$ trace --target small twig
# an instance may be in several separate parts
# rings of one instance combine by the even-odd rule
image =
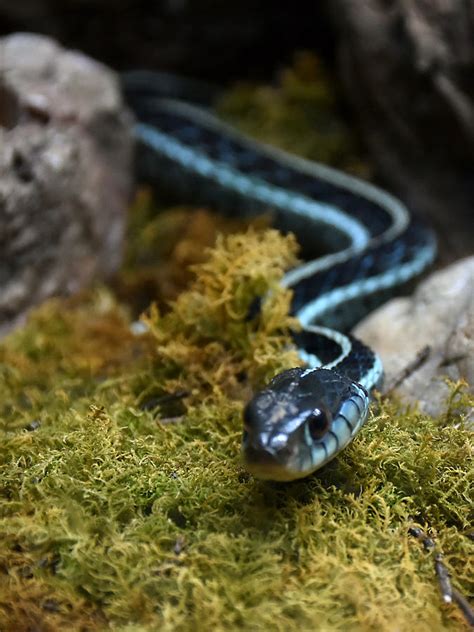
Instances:
[[[410,527],[408,531],[410,535],[414,536],[416,538],[421,542],[423,546],[426,551],[430,552],[434,551],[435,547],[435,543],[433,539],[425,534],[425,533],[421,528],[417,527]]]
[[[462,612],[468,624],[474,628],[474,611],[473,609],[467,600],[460,592],[453,588],[452,596],[454,601],[458,606]]]
[[[435,556],[435,570],[437,575],[441,593],[444,603],[451,603],[453,599],[453,591],[450,579],[450,575],[447,569],[442,560],[442,556],[439,552]]]
[[[427,345],[418,351],[414,359],[406,365],[383,391],[383,395],[385,398],[389,394],[409,377],[423,364],[430,354],[432,349]]]
[[[441,553],[436,551],[436,542],[419,527],[410,527],[408,532],[421,542],[425,550],[434,556],[434,565],[439,587],[443,601],[447,604],[455,602],[460,609],[469,625],[474,627],[474,611],[464,595],[454,588],[452,586],[449,572],[443,561],[443,557]]]

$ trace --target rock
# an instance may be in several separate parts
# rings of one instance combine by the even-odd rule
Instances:
[[[377,310],[357,326],[354,333],[371,346],[381,355],[386,375],[386,384],[390,384],[416,357],[424,347],[429,347],[429,354],[420,367],[397,387],[396,392],[407,402],[419,402],[421,409],[436,416],[443,411],[449,388],[445,381],[446,377],[454,381],[464,378],[474,391],[474,257],[469,257],[433,274],[419,285],[413,296],[394,299]]]
[[[66,50],[47,37],[25,34],[17,34],[0,39],[0,334],[24,317],[30,307],[53,295],[72,293],[98,277],[109,277],[120,265],[126,213],[131,187],[132,136],[130,115],[124,108],[115,75],[102,65],[79,53]]]
[[[472,221],[474,166],[474,3],[436,0],[327,0],[326,5],[330,10],[339,33],[338,50],[339,65],[346,93],[353,106],[374,163],[385,184],[412,209],[427,217],[443,238],[439,243],[441,260],[446,263],[472,254],[472,234],[465,229]]]

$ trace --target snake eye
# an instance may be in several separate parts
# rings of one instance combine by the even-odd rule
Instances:
[[[306,421],[307,427],[312,438],[313,439],[319,439],[327,432],[329,425],[329,420],[325,412],[317,408],[316,408],[307,416]]]

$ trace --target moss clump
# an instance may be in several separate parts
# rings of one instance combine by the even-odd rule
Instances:
[[[310,52],[300,52],[295,55],[293,66],[283,69],[276,85],[254,85],[247,83],[240,83],[223,95],[218,104],[219,114],[228,121],[255,138],[290,152],[364,176],[369,174],[369,166],[360,159],[360,146],[358,150],[355,136],[341,116],[336,114],[337,108],[336,89],[321,62]]]
[[[170,391],[189,391],[192,402],[196,397],[201,404],[206,401],[209,394],[214,399],[218,392],[227,397],[234,396],[240,399],[248,390],[249,384],[260,385],[279,370],[298,363],[295,350],[288,350],[288,328],[297,324],[288,314],[291,296],[289,290],[284,290],[277,284],[285,269],[295,264],[296,243],[292,235],[283,238],[275,229],[260,233],[251,229],[245,233],[219,238],[207,261],[194,267],[197,277],[186,292],[182,293],[172,305],[171,311],[161,317],[155,307],[144,319],[157,342],[157,358],[155,374],[160,385],[165,381]]]
[[[169,302],[176,299],[193,278],[191,266],[206,259],[206,249],[214,245],[218,234],[226,235],[244,230],[250,226],[259,229],[269,226],[269,217],[263,216],[247,220],[221,216],[204,208],[177,207],[167,208],[157,212],[157,204],[149,189],[142,188],[138,192],[130,211],[130,219],[126,258],[121,272],[114,285],[114,289],[120,299],[129,305],[137,316],[147,308],[151,302],[156,302],[162,311],[167,311]]]
[[[469,593],[473,544],[469,537],[473,485],[472,446],[462,420],[467,401],[456,403],[441,422],[385,401],[350,448],[319,474],[290,485],[262,484],[245,473],[239,462],[240,413],[246,390],[295,360],[285,333],[293,322],[285,315],[289,297],[277,285],[278,278],[294,256],[294,242],[273,232],[252,232],[220,239],[207,262],[195,267],[195,280],[162,317],[153,309],[145,319],[150,331],[139,337],[131,335],[127,318],[103,290],[69,303],[53,301],[34,313],[26,327],[6,339],[0,352],[2,407],[0,555],[2,572],[0,591],[0,628],[10,630],[113,629],[132,630],[263,629],[294,630],[382,630],[411,629],[415,620],[417,630],[464,630],[458,610],[441,606],[431,561],[406,533],[414,520],[434,530],[459,589]],[[179,416],[168,414],[163,395],[186,390]],[[252,317],[252,300],[266,294],[261,318]]]

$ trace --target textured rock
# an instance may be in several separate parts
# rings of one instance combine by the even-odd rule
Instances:
[[[472,224],[474,160],[474,0],[458,2],[439,0],[327,0],[327,5],[339,30],[338,55],[347,95],[354,107],[374,162],[385,183],[413,209],[425,215],[444,237],[440,242],[440,258],[446,262],[472,254],[472,233],[465,229]]]
[[[449,391],[445,378],[456,380],[463,378],[474,388],[474,256],[457,262],[446,268],[433,274],[420,285],[412,297],[395,299],[380,308],[357,326],[355,333],[380,353],[386,372],[386,383],[390,384],[415,358],[424,347],[429,347],[430,352],[420,367],[397,388],[397,392],[408,401],[419,402],[422,409],[432,414],[440,414]]]
[[[131,185],[131,147],[130,118],[123,105],[114,75],[102,65],[78,53],[65,50],[47,38],[23,33],[0,39],[0,332],[6,331],[35,304],[52,295],[74,292],[95,278],[110,276],[120,264],[126,211]]]

